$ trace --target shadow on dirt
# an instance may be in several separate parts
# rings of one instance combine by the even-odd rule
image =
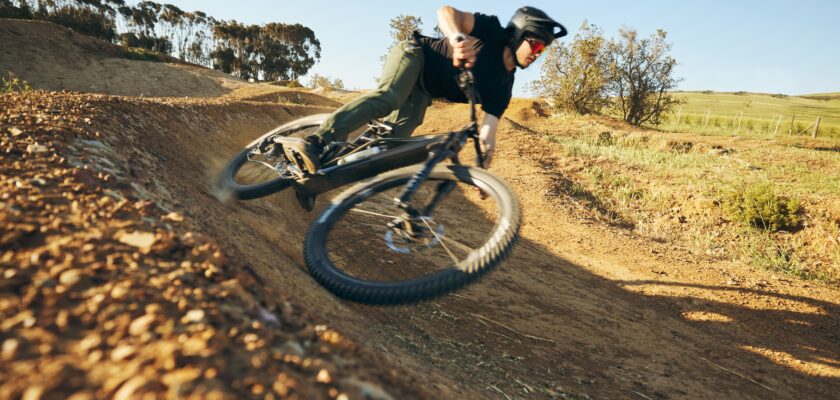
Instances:
[[[653,296],[659,301],[674,301],[685,304],[683,315],[700,315],[700,318],[694,318],[693,324],[727,330],[729,326],[741,324],[750,329],[750,340],[741,341],[740,347],[756,349],[758,353],[784,355],[783,360],[797,364],[811,363],[832,368],[824,373],[840,379],[840,320],[840,305],[806,297],[788,295],[757,289],[650,281],[623,281],[618,283],[624,287],[668,287],[680,289],[693,289],[706,295],[702,297],[689,297],[675,298],[668,295]],[[778,308],[770,307],[760,310],[744,308],[725,301],[717,301],[709,299],[725,299],[725,294],[736,291],[760,299]],[[731,339],[737,343],[741,335],[732,335]]]

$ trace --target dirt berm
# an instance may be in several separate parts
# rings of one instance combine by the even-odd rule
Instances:
[[[222,164],[255,136],[294,118],[331,109],[338,103],[313,94],[242,82],[193,66],[116,59],[99,44],[52,25],[0,20],[0,73],[10,69],[38,89],[84,91],[100,95],[40,91],[0,96],[1,215],[4,226],[0,264],[3,268],[1,396],[84,393],[95,397],[155,393],[267,397],[474,398],[700,398],[834,398],[840,389],[840,347],[837,290],[699,257],[677,247],[636,238],[630,231],[578,217],[556,192],[555,154],[540,133],[569,129],[568,125],[541,116],[531,100],[516,100],[501,125],[498,156],[491,170],[512,186],[522,201],[525,221],[522,238],[511,257],[495,272],[458,293],[417,305],[378,308],[340,301],[319,286],[305,272],[300,247],[306,227],[330,196],[320,199],[315,213],[302,212],[289,192],[251,202],[220,203],[213,194],[212,177]],[[425,133],[461,127],[468,116],[462,105],[435,104],[420,131]],[[146,352],[164,342],[180,355],[169,360]],[[132,296],[119,289],[110,279],[129,279]],[[113,378],[124,367],[144,378]],[[102,317],[101,302],[119,304]],[[95,226],[99,233],[93,241],[86,236]],[[95,368],[101,358],[113,369]],[[74,373],[59,372],[71,364]]]

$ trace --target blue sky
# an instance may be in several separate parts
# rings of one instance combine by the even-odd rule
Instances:
[[[322,58],[311,72],[342,79],[349,88],[372,88],[381,67],[379,57],[385,53],[390,43],[388,20],[400,14],[422,17],[424,31],[429,34],[436,24],[435,11],[441,5],[448,4],[465,11],[477,11],[498,16],[504,25],[517,6],[528,5],[538,7],[565,25],[572,36],[584,20],[602,27],[608,37],[615,36],[621,26],[633,27],[646,37],[660,27],[668,32],[669,41],[673,44],[672,54],[679,62],[677,76],[684,78],[679,87],[683,90],[747,91],[772,93],[799,94],[840,91],[840,1],[720,1],[688,2],[652,0],[618,1],[531,1],[522,4],[492,0],[439,3],[424,1],[393,1],[379,0],[360,2],[313,0],[288,1],[284,0],[162,0],[189,11],[202,10],[218,19],[235,19],[241,22],[258,24],[270,22],[300,23],[313,29],[322,46]],[[526,85],[539,76],[539,63],[526,70],[517,72],[514,96],[530,96]]]

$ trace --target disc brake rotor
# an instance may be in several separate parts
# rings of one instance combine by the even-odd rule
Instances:
[[[396,228],[389,229],[384,236],[386,244],[390,250],[402,254],[410,254],[412,246],[418,250],[425,248],[431,248],[441,242],[439,238],[443,236],[445,229],[443,224],[436,224],[431,217],[425,216],[418,218],[422,224],[420,230],[427,233],[424,237],[417,233],[412,234],[406,232],[402,229]]]
[[[262,165],[276,173],[280,178],[287,179],[297,179],[303,175],[301,171],[292,163],[288,161],[282,153],[277,151],[273,147],[269,147],[262,150],[258,149],[254,149],[248,156],[248,161]],[[259,155],[264,157],[266,161],[253,158],[253,157]],[[269,162],[273,161],[273,165]]]

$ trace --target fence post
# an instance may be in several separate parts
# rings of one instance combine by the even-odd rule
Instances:
[[[812,135],[812,138],[816,138],[817,136],[818,131],[821,117],[818,116],[816,120]]]
[[[705,122],[704,129],[708,127],[710,117],[711,113],[710,109],[707,109],[706,118]]]
[[[773,134],[776,135],[780,126],[781,120],[783,119],[783,115],[781,114],[780,113],[778,120]]]
[[[738,125],[736,131],[736,133],[738,133],[740,129],[742,117],[743,117],[743,111],[741,111],[740,114],[738,121]]]
[[[795,114],[793,114],[789,131],[788,135],[792,135],[793,133],[794,126],[795,120]]]

